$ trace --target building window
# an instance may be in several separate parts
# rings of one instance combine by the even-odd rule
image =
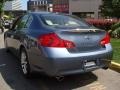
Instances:
[[[95,16],[94,17],[94,12],[73,12],[72,14],[77,16],[81,18],[94,18]]]
[[[41,5],[41,1],[38,1],[38,4]]]

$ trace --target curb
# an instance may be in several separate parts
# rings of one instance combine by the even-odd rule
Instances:
[[[120,73],[120,64],[119,64],[115,62],[111,62],[110,69],[114,70]]]

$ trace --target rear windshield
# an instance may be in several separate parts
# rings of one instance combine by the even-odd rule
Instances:
[[[78,18],[71,16],[61,15],[53,14],[51,15],[42,15],[40,16],[44,24],[51,26],[57,26],[70,27],[89,27],[91,26],[84,21],[79,18]]]

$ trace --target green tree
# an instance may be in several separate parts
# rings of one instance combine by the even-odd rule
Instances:
[[[120,18],[120,0],[102,0],[103,2],[102,6],[100,7],[102,15],[106,17],[109,16],[109,17],[113,17]]]
[[[4,4],[6,1],[13,1],[11,0],[0,0],[0,18],[2,16]]]
[[[112,0],[102,0],[103,2],[103,3],[100,8],[101,10],[101,12],[103,16],[107,16],[112,17],[113,15],[113,9],[112,4]]]
[[[114,13],[113,11],[113,17],[115,17],[120,18],[120,0],[112,0],[113,8]]]

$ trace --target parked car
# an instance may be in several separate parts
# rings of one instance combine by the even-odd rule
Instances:
[[[23,73],[26,77],[30,76],[31,73],[35,71],[44,73],[50,76],[60,76],[76,74],[88,72],[101,68],[107,69],[110,63],[111,63],[112,55],[112,48],[110,42],[110,37],[106,31],[98,29],[88,24],[84,21],[79,18],[74,17],[69,15],[56,13],[46,12],[31,12],[19,17],[13,25],[11,29],[6,32],[5,33],[4,37],[5,45],[7,51],[9,50],[19,58],[21,63],[21,69]]]

